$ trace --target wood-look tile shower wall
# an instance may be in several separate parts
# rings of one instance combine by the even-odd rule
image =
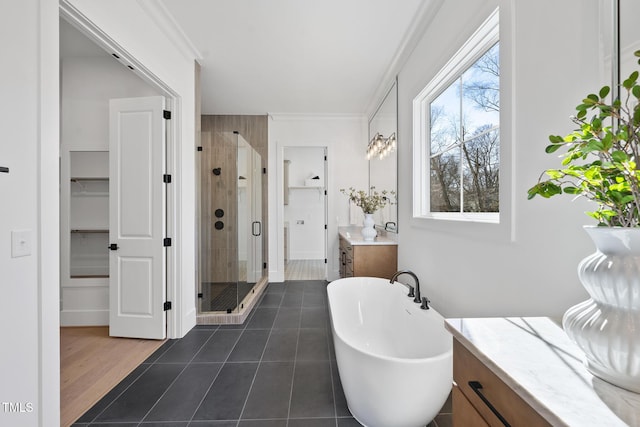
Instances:
[[[238,280],[238,243],[237,164],[236,160],[237,148],[234,138],[224,136],[236,130],[261,156],[262,167],[266,169],[268,150],[268,116],[232,116],[202,115],[201,120],[201,144],[204,150],[200,152],[201,160],[201,269],[200,274],[202,282],[234,282]],[[262,187],[263,261],[268,259],[267,213],[268,209],[267,188],[268,176],[263,174]],[[223,230],[215,230],[214,223],[219,220],[225,224]],[[216,218],[215,214],[216,209],[224,209],[224,217]],[[222,168],[219,176],[213,175],[213,168]]]

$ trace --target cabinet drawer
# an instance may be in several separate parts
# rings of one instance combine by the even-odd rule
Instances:
[[[454,380],[461,392],[487,423],[490,426],[500,427],[507,424],[514,427],[519,426],[534,427],[551,425],[523,400],[508,386],[503,382],[480,361],[473,355],[458,341],[454,339]],[[491,406],[496,410],[497,414],[492,411]],[[454,420],[456,409],[454,406]],[[504,423],[500,418],[504,418]]]
[[[452,417],[453,427],[489,427],[489,426],[479,413],[468,400],[460,390],[458,386],[454,386],[452,391],[453,411]]]

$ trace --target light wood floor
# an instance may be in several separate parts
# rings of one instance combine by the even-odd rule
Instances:
[[[157,349],[163,344],[164,340],[149,340],[122,338],[112,338],[108,336],[108,327],[62,327],[60,331],[60,372],[61,390],[60,394],[61,404],[61,426],[69,426],[139,365]]]
[[[322,280],[326,279],[326,265],[323,260],[289,260],[285,265],[285,280]]]

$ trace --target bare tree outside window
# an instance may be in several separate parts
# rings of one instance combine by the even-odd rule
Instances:
[[[489,49],[430,103],[429,113],[430,157],[430,212],[499,212],[499,145],[499,44],[497,43]]]

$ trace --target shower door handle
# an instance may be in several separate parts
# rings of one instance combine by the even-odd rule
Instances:
[[[262,230],[261,222],[259,221],[256,221],[252,222],[252,235],[257,237],[261,235]],[[256,225],[258,226],[256,232]]]

